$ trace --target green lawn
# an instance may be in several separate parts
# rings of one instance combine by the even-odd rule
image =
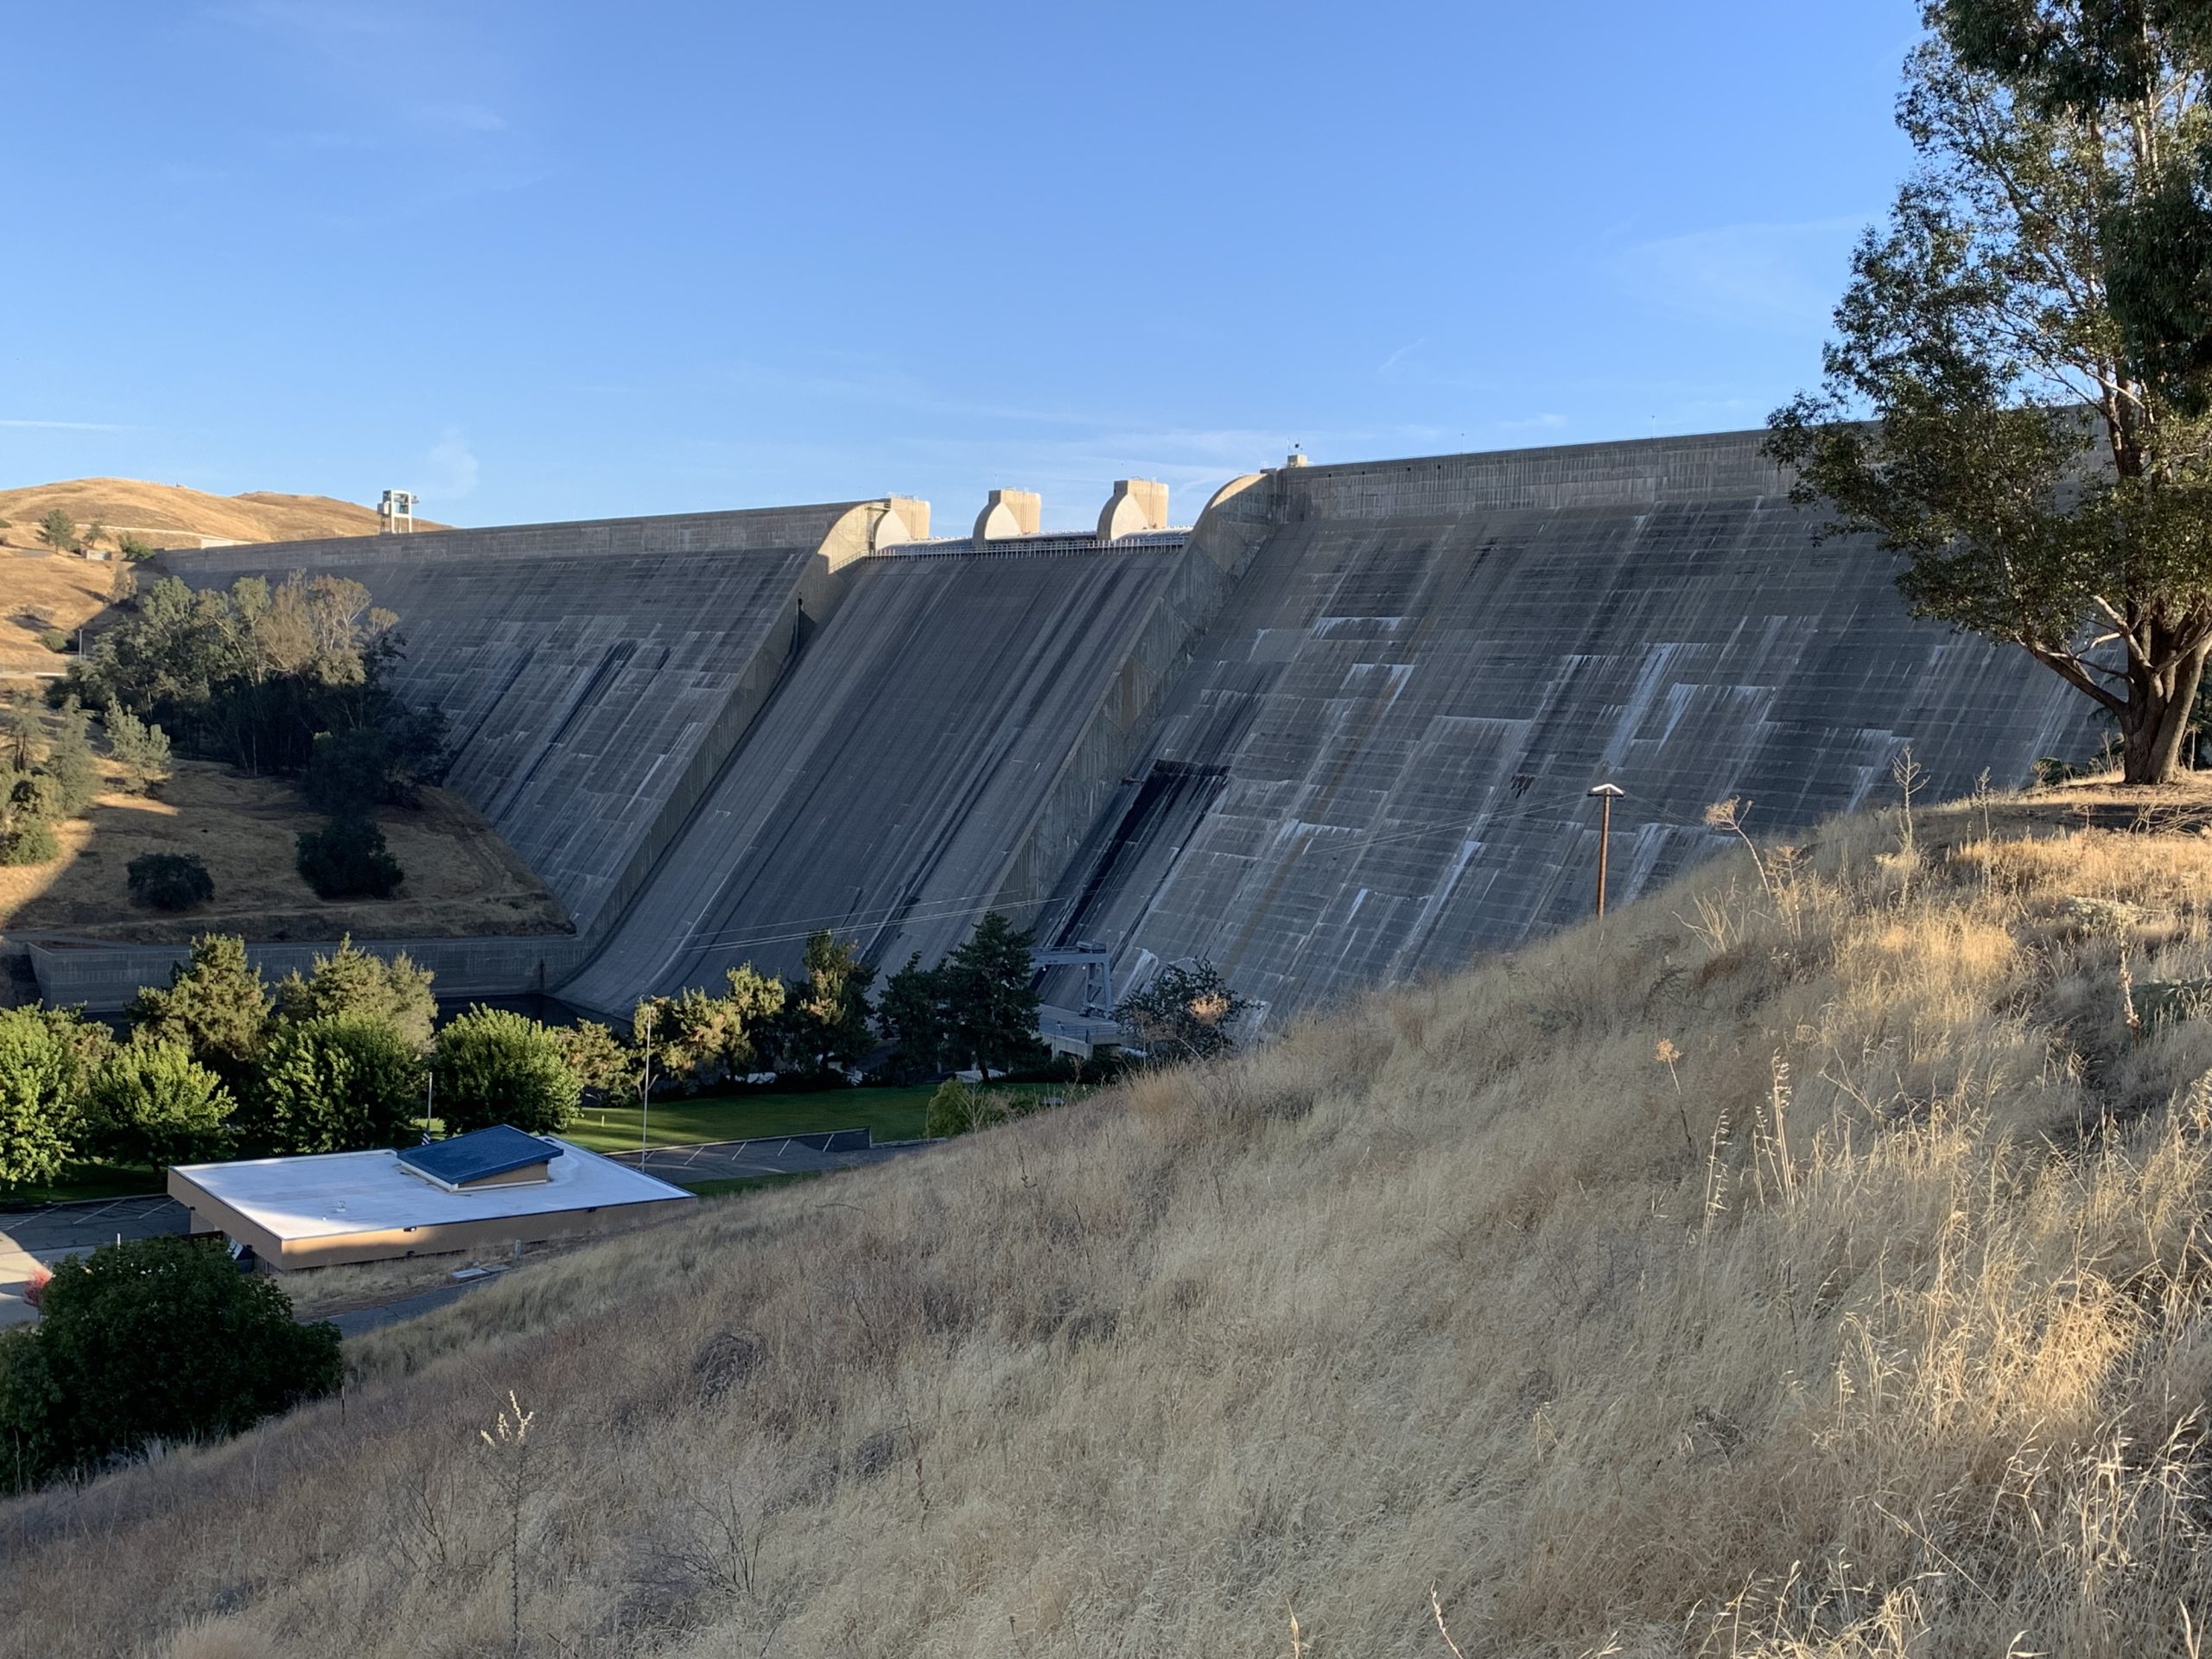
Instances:
[[[0,1191],[0,1205],[20,1208],[45,1203],[142,1196],[162,1192],[167,1189],[164,1173],[148,1167],[86,1161],[67,1164],[55,1181]]]
[[[932,1086],[866,1088],[786,1095],[761,1095],[655,1101],[650,1113],[650,1140],[655,1145],[675,1145],[760,1138],[789,1134],[868,1128],[878,1142],[921,1137]],[[568,1132],[567,1138],[594,1151],[613,1152],[635,1149],[639,1144],[639,1112],[632,1107],[586,1109]]]

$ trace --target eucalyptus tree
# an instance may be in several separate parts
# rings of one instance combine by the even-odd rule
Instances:
[[[2119,728],[2126,781],[2159,784],[2175,772],[2212,641],[2212,115],[2205,103],[2212,57],[2212,10],[2199,0],[1938,0],[1924,8],[1925,37],[1909,61],[1897,116],[1917,156],[1886,220],[1861,239],[1824,357],[1824,382],[1770,417],[1770,453],[1797,469],[1797,499],[1832,507],[1834,529],[1870,532],[1907,561],[1898,582],[1916,612],[2022,648],[2108,713]]]

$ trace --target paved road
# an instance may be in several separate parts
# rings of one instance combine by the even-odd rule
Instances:
[[[54,1205],[31,1211],[0,1212],[0,1328],[30,1319],[35,1313],[23,1300],[22,1290],[35,1268],[118,1240],[182,1234],[188,1230],[188,1211],[167,1196],[149,1195],[110,1200]]]

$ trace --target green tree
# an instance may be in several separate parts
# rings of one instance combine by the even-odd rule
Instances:
[[[105,721],[112,756],[124,772],[124,785],[130,793],[143,795],[171,775],[171,744],[160,726],[149,724],[124,709],[111,709]]]
[[[126,882],[132,901],[166,912],[180,912],[212,899],[214,890],[213,881],[203,861],[194,855],[151,853],[133,857],[126,866]]]
[[[371,1014],[340,1014],[276,1023],[263,1050],[248,1129],[251,1139],[274,1150],[288,1154],[339,1152],[397,1146],[414,1137],[426,1103],[422,1057],[388,1023]]]
[[[372,821],[361,817],[334,817],[321,831],[303,831],[297,836],[296,865],[300,874],[323,899],[363,897],[383,899],[392,896],[404,879],[401,867],[387,849],[383,830]]]
[[[726,991],[721,1001],[726,1011],[721,1059],[731,1075],[741,1076],[758,1063],[765,1036],[788,1002],[789,992],[779,978],[759,972],[749,962],[725,971]]]
[[[1201,958],[1192,963],[1166,965],[1140,991],[1123,998],[1114,1012],[1131,1043],[1154,1061],[1209,1058],[1230,1052],[1235,1046],[1235,1019],[1254,1005],[1230,989],[1211,962]]]
[[[392,764],[388,740],[379,729],[366,727],[340,733],[323,733],[315,737],[302,780],[302,789],[314,809],[335,817],[362,817],[388,799]]]
[[[215,1243],[158,1237],[107,1246],[58,1265],[42,1295],[40,1321],[0,1340],[0,1478],[18,1489],[143,1450],[151,1440],[188,1441],[236,1434],[264,1417],[336,1389],[343,1376],[337,1330],[328,1323],[299,1325],[283,1291],[266,1279],[243,1274]]]
[[[9,690],[0,701],[0,757],[5,760],[8,772],[18,775],[29,773],[36,766],[45,750],[44,731],[35,699],[27,692],[19,689]]]
[[[1898,583],[1916,613],[2023,648],[2116,720],[2127,783],[2159,784],[2174,772],[2212,640],[2212,127],[2205,100],[2212,41],[2203,7],[2173,0],[1940,0],[1923,8],[1926,37],[1910,61],[1898,118],[1918,157],[1885,224],[1861,240],[1824,360],[1824,385],[1772,416],[1770,454],[1797,469],[1796,499],[1832,505],[1836,529],[1870,532],[1908,561]]]
[[[75,522],[65,510],[58,506],[48,511],[41,518],[36,532],[39,541],[55,552],[74,553],[79,550],[80,543]]]
[[[153,556],[156,550],[132,532],[125,531],[119,536],[117,543],[117,550],[123,558],[133,564],[143,562]]]
[[[88,715],[73,697],[64,702],[49,741],[41,769],[55,781],[58,817],[81,817],[93,804],[102,787],[99,770],[87,736]]]
[[[957,948],[940,968],[950,1019],[951,1053],[980,1069],[987,1080],[994,1069],[1006,1071],[1041,1060],[1045,1051],[1037,1037],[1039,998],[1033,986],[1033,933],[1014,929],[1007,918],[995,911],[986,913],[968,941]]]
[[[38,1008],[0,1009],[0,1192],[54,1179],[76,1149],[79,1132],[83,1093],[88,1069],[85,1052],[71,1038],[63,1021]]]
[[[258,969],[250,962],[241,937],[205,934],[193,940],[187,961],[173,967],[168,988],[143,988],[124,1011],[135,1033],[144,1039],[181,1044],[198,1063],[216,1072],[235,1096],[244,1096],[268,1022],[270,1002]]]
[[[918,952],[911,955],[907,964],[887,978],[875,1014],[883,1038],[893,1045],[891,1068],[902,1077],[927,1074],[943,1068],[947,1050],[949,1018],[944,975],[940,969],[922,968]]]
[[[229,1151],[233,1099],[216,1074],[194,1061],[188,1050],[177,1043],[130,1043],[116,1047],[92,1077],[86,1097],[84,1135],[86,1146],[99,1155],[133,1164],[158,1167],[220,1158]]]
[[[821,1076],[863,1058],[873,1045],[868,992],[874,971],[861,960],[856,944],[838,940],[830,930],[821,930],[810,936],[804,955],[805,974],[790,988],[784,1010],[783,1040],[791,1058],[809,1071]]]
[[[622,1095],[632,1087],[638,1071],[637,1059],[609,1026],[585,1020],[557,1032],[563,1058],[579,1084],[582,1097],[597,1103]]]
[[[353,1014],[378,1020],[391,1027],[419,1054],[430,1049],[436,1014],[433,972],[415,963],[404,951],[387,960],[353,946],[348,934],[332,956],[315,955],[308,976],[292,971],[274,989],[278,1017],[297,1022],[334,1014]]]
[[[569,1127],[578,1108],[582,1086],[564,1056],[562,1039],[549,1027],[510,1010],[474,1007],[448,1022],[439,1033],[434,1061],[438,1111],[450,1134],[504,1123],[531,1133],[557,1134]]]

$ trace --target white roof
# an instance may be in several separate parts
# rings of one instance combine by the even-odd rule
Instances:
[[[658,1202],[696,1195],[556,1137],[545,1136],[563,1154],[550,1160],[548,1181],[448,1192],[404,1170],[391,1149],[295,1156],[175,1166],[174,1172],[283,1240],[308,1239]]]

